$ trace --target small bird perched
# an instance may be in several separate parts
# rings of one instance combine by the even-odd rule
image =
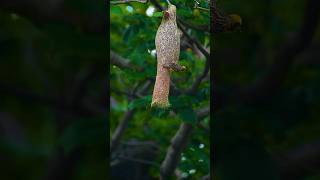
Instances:
[[[240,30],[240,29],[242,22],[241,17],[239,15],[235,14],[231,14],[224,17],[221,17],[217,19],[217,23],[214,27],[214,32],[232,32]]]
[[[240,30],[242,24],[242,20],[240,16],[236,14],[229,14],[227,15],[223,13],[218,11],[216,7],[215,6],[212,8],[213,18],[213,31],[214,33],[227,32],[232,32]]]
[[[176,19],[176,6],[172,4],[168,1],[168,9],[164,11],[162,20],[156,34],[155,41],[157,56],[157,74],[153,94],[151,106],[153,107],[155,106],[164,108],[170,106],[168,98],[170,85],[170,71],[183,71],[187,68],[178,64],[179,57],[180,53],[180,41],[181,31],[178,29]]]

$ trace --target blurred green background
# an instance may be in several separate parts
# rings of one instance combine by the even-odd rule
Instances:
[[[69,180],[106,179],[108,162],[107,155],[107,102],[106,72],[108,65],[106,61],[107,38],[106,5],[104,1],[72,0],[29,1],[19,0],[2,0],[0,4],[0,163],[0,179],[6,180],[13,179],[27,179],[34,180],[38,179]]]
[[[183,150],[177,170],[179,175],[173,175],[172,179],[182,178],[187,179],[199,179],[209,173],[210,155],[209,112],[201,119],[201,123],[197,123],[197,110],[205,108],[209,111],[210,95],[209,72],[193,95],[182,92],[191,87],[197,77],[201,75],[205,66],[205,58],[197,48],[189,42],[184,35],[181,40],[181,50],[179,63],[186,66],[188,71],[179,73],[172,73],[171,79],[172,83],[169,98],[171,106],[168,110],[154,109],[150,108],[153,89],[156,74],[155,37],[157,29],[161,22],[162,16],[153,0],[148,3],[130,3],[111,5],[110,18],[111,65],[110,70],[110,86],[111,94],[110,98],[111,112],[110,131],[111,143],[111,164],[112,178],[124,180],[129,179],[159,179],[160,164],[164,159],[171,139],[175,134],[182,122],[189,123],[195,127],[188,142],[187,147]],[[171,0],[173,4],[177,6],[177,15],[182,21],[195,26],[209,26],[210,15],[208,11],[200,11],[194,8],[195,1]],[[186,27],[188,34],[198,41],[209,53],[210,49],[209,32]],[[203,0],[199,3],[202,7],[209,8],[208,1]],[[162,7],[167,7],[166,1],[157,1]]]
[[[246,1],[234,0],[218,0],[217,5],[218,9],[222,10],[229,14],[239,14],[243,20],[241,32],[213,34],[212,53],[214,63],[213,72],[215,80],[212,85],[214,89],[213,98],[214,96],[213,137],[212,141],[214,148],[214,180],[275,180],[279,179],[292,180],[313,180],[320,179],[320,148],[320,143],[319,74],[319,54],[320,30],[318,26],[319,20],[319,2],[312,0],[250,0]]]

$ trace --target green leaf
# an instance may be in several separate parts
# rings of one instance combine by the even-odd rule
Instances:
[[[155,12],[153,15],[153,17],[163,17],[163,12]]]
[[[151,95],[147,96],[146,96],[139,99],[134,100],[131,102],[130,103],[128,106],[128,107],[130,110],[136,108],[142,107],[146,107],[150,105],[151,103]]]
[[[194,97],[192,96],[182,95],[178,97],[177,96],[169,97],[170,102],[172,106],[172,108],[177,109],[181,109],[190,108],[188,107],[194,104]]]
[[[170,110],[169,108],[165,109],[159,108],[152,108],[152,112],[151,110],[153,116],[161,118],[164,118],[168,116],[170,111]]]
[[[122,14],[122,11],[120,7],[116,6],[112,6],[111,11],[112,14],[117,14],[118,15]]]

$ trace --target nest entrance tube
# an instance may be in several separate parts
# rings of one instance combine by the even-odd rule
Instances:
[[[151,107],[153,107],[166,108],[170,106],[169,100],[168,100],[170,85],[170,73],[169,69],[165,68],[158,62],[157,67],[157,74],[154,88],[153,93]]]

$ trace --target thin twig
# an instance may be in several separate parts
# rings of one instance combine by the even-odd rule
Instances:
[[[197,40],[192,38],[181,25],[178,24],[179,27],[186,37],[192,42],[193,42],[206,58],[205,68],[204,69],[202,74],[197,77],[195,81],[192,85],[191,88],[186,91],[188,93],[189,93],[193,94],[197,89],[201,83],[204,78],[205,78],[209,71],[210,67],[210,55]]]
[[[205,67],[203,71],[196,79],[189,89],[186,90],[186,93],[189,94],[194,94],[197,90],[203,80],[207,75],[210,69],[210,65],[209,60],[206,60]]]
[[[208,53],[203,46],[198,42],[199,41],[195,39],[190,36],[185,29],[180,21],[178,20],[177,24],[179,28],[191,43],[196,45],[196,46],[206,58],[208,60],[210,57],[209,51]]]
[[[127,129],[129,121],[133,118],[135,111],[134,109],[127,111],[125,115],[123,117],[113,134],[111,139],[110,146],[110,152],[113,152],[117,147],[118,146],[123,135],[125,130]],[[139,93],[143,94],[148,90],[152,82],[148,81],[142,86],[141,91],[140,91],[136,93],[138,97],[141,94]]]
[[[120,68],[122,68],[127,69],[125,68],[136,70],[140,70],[139,68],[132,64],[131,64],[129,59],[126,59],[119,55],[115,52],[111,50],[110,51],[110,63],[119,67]]]
[[[210,11],[210,9],[201,7],[196,5],[195,6],[195,7],[193,8],[198,9],[208,12]]]
[[[209,33],[210,31],[210,29],[208,25],[195,25],[187,22],[178,17],[177,16],[178,21],[182,24],[188,28],[195,29],[193,30],[203,31]]]

